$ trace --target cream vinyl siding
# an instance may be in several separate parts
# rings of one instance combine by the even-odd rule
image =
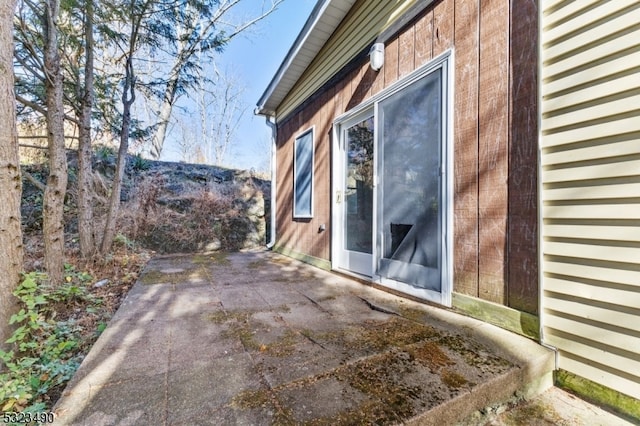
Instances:
[[[277,111],[277,117],[283,117],[287,115],[317,90],[359,53],[372,43],[379,34],[399,18],[406,11],[418,0],[395,0],[391,1],[367,0],[359,0],[352,7],[350,11],[321,50],[293,88],[280,105]]]
[[[541,125],[542,271],[543,342],[559,348],[559,367],[635,398],[640,398],[640,0],[593,1],[542,0],[541,5]]]

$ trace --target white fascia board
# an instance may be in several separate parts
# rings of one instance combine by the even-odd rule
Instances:
[[[273,116],[277,108],[321,49],[355,2],[355,0],[318,0],[306,22],[265,91],[257,103],[256,114]]]

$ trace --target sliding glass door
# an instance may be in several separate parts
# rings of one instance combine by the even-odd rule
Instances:
[[[452,169],[448,146],[451,139],[448,106],[448,67],[450,55],[445,54],[432,64],[411,74],[337,120],[335,124],[334,177],[334,202],[333,263],[336,268],[368,276],[374,281],[398,291],[446,305],[451,305],[451,228],[452,183],[447,171]]]
[[[442,202],[443,187],[441,178],[442,164],[443,125],[441,68],[381,101],[377,109],[378,131],[378,169],[381,183],[378,187],[377,201],[378,229],[377,274],[382,278],[437,292],[441,292]]]

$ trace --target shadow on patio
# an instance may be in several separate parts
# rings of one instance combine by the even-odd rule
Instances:
[[[480,421],[480,410],[532,395],[552,384],[553,354],[527,339],[482,322],[402,298],[270,252],[249,252],[227,254],[166,256],[152,260],[80,368],[56,406],[56,424],[118,425],[205,424],[446,424]]]

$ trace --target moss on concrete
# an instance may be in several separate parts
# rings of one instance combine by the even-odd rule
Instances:
[[[225,337],[229,337],[239,339],[246,351],[262,352],[266,352],[273,356],[284,357],[291,353],[296,342],[295,338],[296,333],[291,330],[286,330],[284,334],[273,342],[266,343],[256,340],[256,330],[267,327],[252,318],[253,314],[260,312],[286,313],[291,311],[288,306],[284,305],[265,311],[241,310],[227,311],[219,311],[207,314],[207,319],[216,324],[223,324],[228,323],[228,329],[223,333]]]
[[[209,279],[209,275],[206,269],[202,267],[195,267],[197,268],[174,270],[176,271],[167,272],[160,269],[156,269],[145,272],[139,279],[141,283],[145,285],[164,284],[172,284],[176,285],[183,284],[188,284],[197,281],[205,281]]]
[[[420,344],[408,349],[408,352],[419,362],[429,368],[432,373],[436,373],[442,367],[453,365],[454,363],[439,346],[436,342],[429,341]]]
[[[444,369],[441,373],[442,382],[450,388],[455,389],[461,388],[468,383],[467,379],[458,373],[452,370]]]
[[[452,351],[461,355],[467,364],[474,367],[506,367],[511,366],[510,362],[504,359],[491,355],[483,348],[479,345],[460,335],[446,335],[441,337],[438,341],[439,344],[446,347]]]
[[[284,407],[278,399],[276,393],[272,390],[263,388],[263,389],[243,391],[232,398],[231,406],[241,409],[267,409],[275,414],[272,420],[272,424],[276,425],[289,426],[297,425],[294,419],[292,409]]]
[[[266,260],[257,260],[259,261],[254,261],[250,262],[247,266],[248,269],[253,270],[263,268],[269,264],[270,263]]]
[[[426,316],[426,312],[421,309],[404,306],[399,306],[398,310],[401,316],[412,321],[420,322],[424,322]]]
[[[228,252],[213,252],[215,253],[203,254],[196,254],[191,257],[192,263],[200,265],[205,265],[213,263],[219,265],[223,265],[230,264],[230,260],[228,258]]]
[[[367,358],[356,363],[344,367],[335,371],[335,378],[348,384],[370,398],[370,399],[362,404],[357,411],[362,415],[363,424],[385,424],[396,423],[400,420],[410,418],[416,414],[416,408],[414,404],[417,395],[421,394],[423,390],[420,386],[414,386],[403,383],[399,378],[404,377],[399,373],[411,367],[411,361],[405,352],[390,351],[377,356]],[[375,404],[371,401],[381,401]]]
[[[561,418],[553,407],[537,402],[533,403],[526,403],[523,405],[518,407],[503,415],[503,422],[505,426],[519,426],[533,423],[531,419],[536,419],[536,425],[542,426],[547,425],[551,426],[561,424]]]

